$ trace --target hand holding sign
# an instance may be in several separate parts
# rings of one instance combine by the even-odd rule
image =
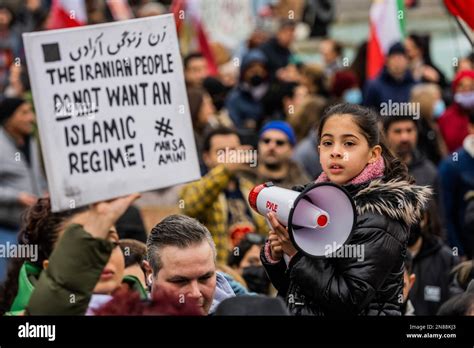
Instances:
[[[81,224],[87,232],[96,238],[106,238],[110,230],[116,222],[125,212],[132,203],[141,196],[137,193],[136,193],[123,197],[117,198],[113,200],[100,202],[95,204],[87,211],[74,217],[71,223]]]
[[[33,205],[37,202],[38,198],[38,197],[29,193],[25,192],[20,192],[18,195],[18,200],[23,206],[28,207]]]

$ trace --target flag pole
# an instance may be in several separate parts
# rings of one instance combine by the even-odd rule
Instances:
[[[469,34],[463,22],[462,23],[458,16],[453,16],[455,19],[459,27],[471,45],[472,51],[474,51],[474,41]]]

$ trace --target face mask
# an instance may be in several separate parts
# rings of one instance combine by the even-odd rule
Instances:
[[[250,266],[244,268],[242,275],[247,284],[249,291],[263,294],[267,294],[269,289],[270,281],[267,275],[263,266]]]
[[[440,117],[445,111],[446,108],[443,100],[440,99],[434,104],[433,109],[433,117],[436,119]]]
[[[474,91],[470,91],[468,92],[459,92],[454,95],[454,99],[459,105],[465,109],[470,109],[474,108]]]
[[[264,80],[262,76],[258,75],[252,75],[249,81],[250,85],[254,87],[258,86],[262,84]]]
[[[343,96],[344,101],[348,103],[355,104],[360,104],[362,101],[362,95],[361,91],[357,88],[353,88],[346,91]]]

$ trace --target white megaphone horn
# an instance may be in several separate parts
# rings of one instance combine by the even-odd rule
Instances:
[[[249,203],[254,210],[265,217],[270,212],[274,213],[280,223],[288,228],[290,238],[297,249],[312,257],[327,257],[334,253],[346,243],[352,232],[356,217],[355,206],[348,192],[338,185],[331,183],[314,183],[309,185],[301,192],[290,190],[275,186],[270,181],[254,187],[249,194]]]

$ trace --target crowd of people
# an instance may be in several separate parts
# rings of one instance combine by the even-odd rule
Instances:
[[[136,201],[142,199],[139,193],[53,214],[44,172],[21,34],[46,28],[49,1],[29,0],[15,10],[1,3],[0,9],[0,245],[36,245],[38,255],[12,258],[0,257],[0,313],[11,315],[312,315],[345,317],[351,315],[474,315],[474,55],[458,58],[451,82],[430,58],[430,36],[412,32],[404,41],[394,43],[387,52],[383,69],[375,79],[366,79],[367,42],[361,44],[352,63],[345,65],[344,44],[326,36],[317,40],[322,63],[303,62],[293,50],[298,19],[278,18],[275,32],[257,28],[236,52],[229,51],[214,75],[210,72],[208,58],[199,51],[183,54],[183,66],[191,117],[202,179],[165,190],[181,213],[167,216],[147,232]],[[250,207],[247,196],[254,186],[269,181],[284,188],[302,191],[307,183],[331,182],[343,187],[354,201],[357,217],[348,245],[363,245],[364,258],[350,257],[312,258],[297,248],[276,215],[261,216]],[[170,5],[147,1],[133,1],[135,17],[167,13]],[[89,24],[111,21],[110,13],[100,6],[89,11]]]

